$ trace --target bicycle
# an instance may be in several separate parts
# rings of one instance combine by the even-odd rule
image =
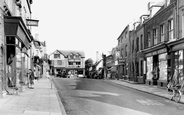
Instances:
[[[182,88],[184,88],[180,86],[182,85],[177,85],[172,87],[173,93],[174,94],[171,99],[172,100],[173,100],[178,103],[179,101],[180,103],[182,92]]]

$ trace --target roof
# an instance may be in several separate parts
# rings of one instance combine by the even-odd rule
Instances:
[[[85,58],[85,55],[83,51],[71,50],[56,50],[58,51],[66,57],[70,54],[72,53],[73,54],[78,54],[82,57]]]

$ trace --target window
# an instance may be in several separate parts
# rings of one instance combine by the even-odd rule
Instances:
[[[143,76],[143,69],[144,71],[143,66],[143,60],[141,60],[140,65],[141,63],[141,68],[140,73],[141,71],[140,75]]]
[[[157,43],[157,29],[153,29],[153,33],[154,45],[158,44]]]
[[[172,19],[168,21],[169,31],[169,40],[173,40],[174,36],[173,35],[173,19]]]
[[[141,42],[140,46],[140,50],[143,50],[143,35],[141,35],[140,38],[140,42]]]
[[[121,41],[121,39],[118,39],[118,45],[120,45]]]
[[[161,25],[160,26],[160,32],[161,38],[161,42],[164,42],[164,24],[163,24]]]
[[[75,57],[75,59],[80,59],[80,55],[78,54],[76,54]]]
[[[132,53],[134,50],[134,39],[132,42]]]
[[[121,54],[120,52],[122,59],[123,57],[123,47],[121,50]]]
[[[125,35],[125,39],[129,38],[128,37],[128,32],[126,30]]]
[[[137,44],[137,53],[139,50],[139,37],[137,37],[137,42],[136,40]]]
[[[80,65],[81,63],[80,62],[76,62],[76,65]]]
[[[127,56],[127,44],[125,47],[125,56]]]
[[[167,4],[168,7],[170,3],[170,0],[166,0]]]
[[[73,62],[69,62],[69,65],[73,65]]]
[[[184,38],[184,13],[182,16],[182,38]]]
[[[70,54],[69,57],[69,59],[74,59],[74,55],[72,54]]]
[[[57,65],[62,65],[62,60],[57,60]]]
[[[151,35],[149,31],[147,35],[148,39],[148,47],[151,47]]]
[[[54,54],[54,58],[60,58],[60,54]]]

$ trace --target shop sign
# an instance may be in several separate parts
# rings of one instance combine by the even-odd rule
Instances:
[[[167,51],[165,47],[164,49],[156,50],[158,51],[151,52],[147,54],[146,53],[146,57],[147,57],[159,54],[164,53]]]
[[[181,44],[180,44],[173,46],[172,51],[174,51],[184,49],[184,43],[183,43]]]
[[[29,26],[38,26],[38,24],[39,20],[27,19],[26,20],[26,25]]]

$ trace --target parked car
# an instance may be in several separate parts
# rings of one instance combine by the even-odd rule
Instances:
[[[82,74],[78,74],[77,77],[84,77],[84,75]]]

